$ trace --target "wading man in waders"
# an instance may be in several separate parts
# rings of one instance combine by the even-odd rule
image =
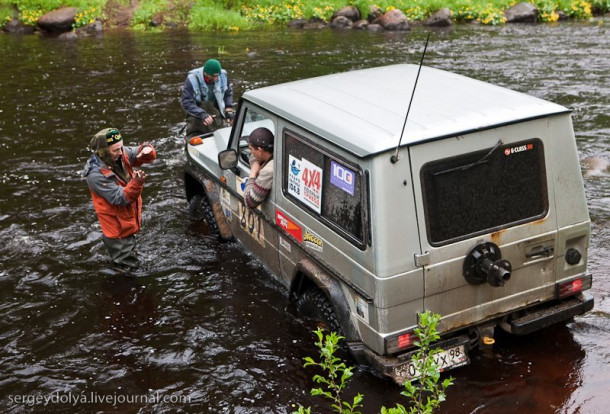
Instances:
[[[146,176],[143,171],[133,169],[146,163],[150,163],[156,159],[156,151],[150,143],[144,143],[137,147],[124,147],[122,137],[118,129],[107,128],[97,132],[89,144],[93,153],[85,166],[84,172],[91,194],[94,206],[103,234],[102,240],[112,258],[113,264],[121,269],[134,270],[138,268],[139,262],[136,252],[136,242],[135,233],[139,232],[141,225],[142,192]]]
[[[186,138],[211,132],[226,125],[231,125],[234,117],[233,108],[233,91],[226,70],[222,69],[219,61],[215,59],[208,59],[202,67],[191,70],[188,75],[182,90],[181,105],[186,113]]]

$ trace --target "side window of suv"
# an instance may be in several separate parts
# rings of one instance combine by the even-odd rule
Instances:
[[[276,132],[274,123],[267,115],[255,108],[251,107],[247,107],[245,110],[245,114],[243,120],[238,147],[239,157],[240,161],[246,165],[249,165],[249,160],[250,152],[247,139],[246,137],[255,129],[261,127],[266,127],[275,134]]]
[[[283,192],[290,199],[310,213],[317,216],[327,225],[332,228],[349,241],[362,249],[365,245],[365,217],[366,211],[364,193],[364,180],[362,171],[356,166],[330,152],[317,147],[290,131],[284,131]]]

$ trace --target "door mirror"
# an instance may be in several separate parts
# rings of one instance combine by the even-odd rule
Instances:
[[[228,150],[221,151],[218,155],[218,162],[221,169],[224,170],[235,168],[237,165],[238,158],[237,157],[237,153],[235,149],[226,149]]]

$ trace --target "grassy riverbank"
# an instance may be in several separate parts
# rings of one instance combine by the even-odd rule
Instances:
[[[107,26],[126,26],[142,30],[165,26],[186,26],[195,30],[246,30],[284,24],[291,20],[301,18],[307,19],[316,18],[328,21],[334,12],[344,6],[351,5],[357,7],[365,19],[371,6],[376,6],[384,12],[394,8],[402,10],[410,21],[423,21],[440,9],[446,7],[450,9],[455,22],[478,22],[482,24],[501,24],[505,22],[504,11],[520,1],[516,0],[309,0],[141,0],[137,1],[125,0],[0,0],[0,24],[3,25],[15,16],[26,25],[35,25],[38,18],[45,13],[63,6],[73,6],[79,10],[74,28],[87,25],[97,19],[104,21]],[[538,21],[543,22],[555,22],[562,16],[574,19],[588,19],[595,15],[607,13],[610,9],[610,0],[529,0],[538,10]]]

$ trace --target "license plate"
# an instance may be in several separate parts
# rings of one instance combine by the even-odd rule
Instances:
[[[459,345],[442,351],[433,356],[435,362],[441,372],[450,369],[465,365],[469,363],[469,359],[467,354],[464,349],[464,345]],[[410,361],[394,368],[394,374],[395,378],[400,378],[400,382],[410,380],[419,375],[414,363]]]

